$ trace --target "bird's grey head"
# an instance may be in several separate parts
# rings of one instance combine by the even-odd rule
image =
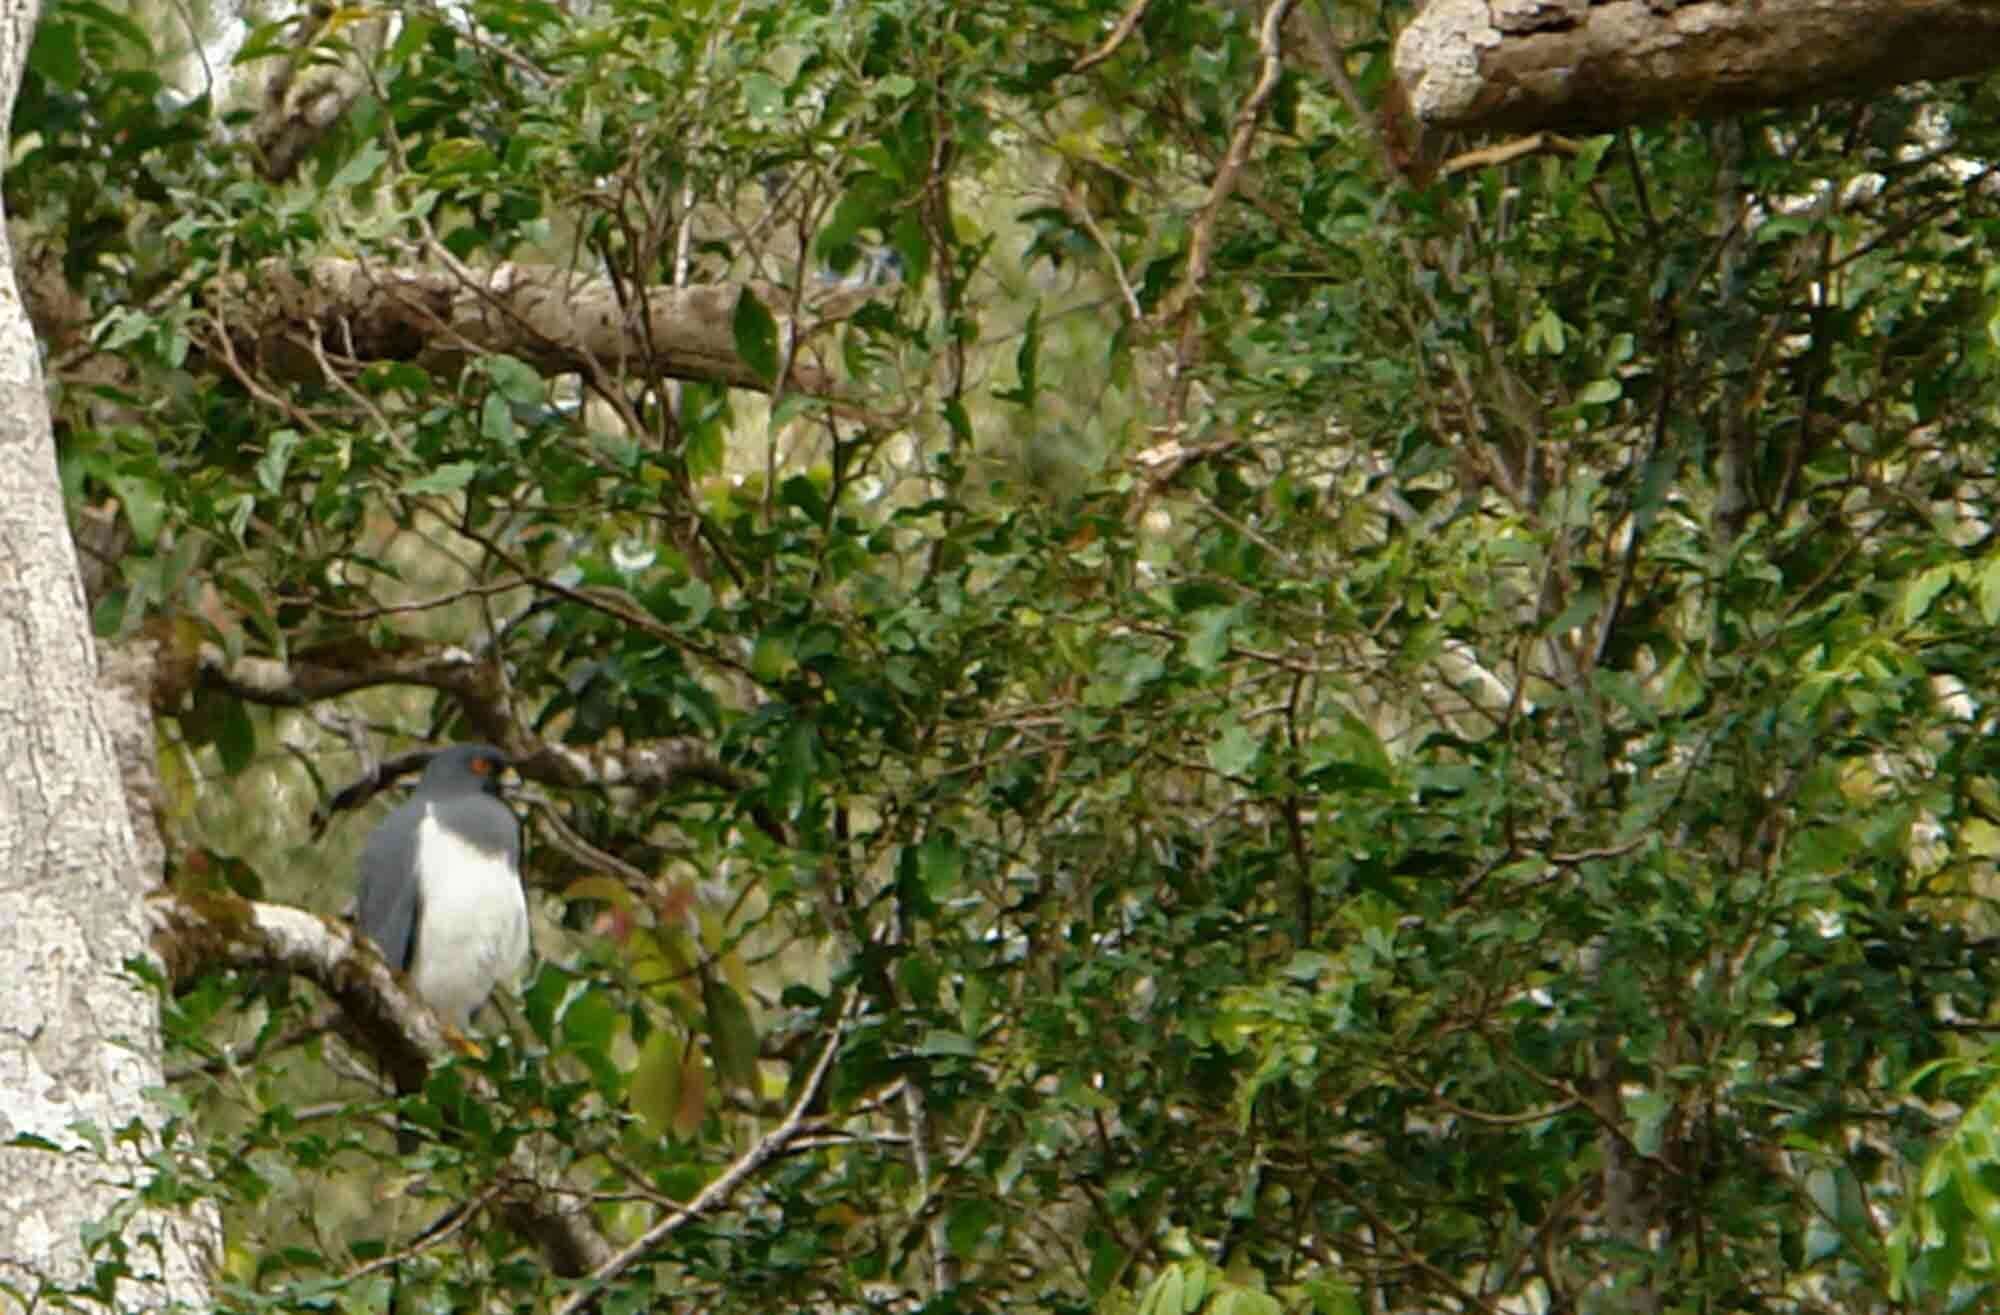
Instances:
[[[420,780],[420,790],[433,797],[455,794],[482,792],[496,796],[500,795],[501,775],[511,762],[502,751],[487,744],[460,744],[441,750],[428,763]]]

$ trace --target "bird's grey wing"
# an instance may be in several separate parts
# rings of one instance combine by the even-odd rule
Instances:
[[[416,871],[418,828],[422,820],[422,806],[408,801],[392,812],[369,836],[361,852],[357,920],[362,931],[374,941],[390,967],[406,972],[412,962],[421,891]]]

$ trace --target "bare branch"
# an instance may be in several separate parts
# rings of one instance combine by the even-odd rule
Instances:
[[[724,764],[709,743],[696,737],[664,737],[615,745],[573,746],[535,738],[521,729],[509,706],[498,665],[455,645],[421,645],[402,651],[383,651],[358,642],[297,652],[290,661],[249,655],[231,660],[219,645],[204,642],[190,659],[165,653],[157,661],[149,695],[154,710],[172,714],[198,684],[262,706],[299,708],[378,686],[401,684],[431,688],[454,698],[474,733],[507,751],[523,778],[562,789],[624,787],[657,791],[696,781],[730,792],[743,790],[752,779]],[[431,751],[415,750],[385,760],[335,794],[315,813],[315,831],[322,829],[333,814],[361,806],[406,775],[422,770]],[[627,620],[659,624],[605,590],[590,594],[591,603]],[[757,825],[779,843],[787,843],[786,828],[777,818],[760,809],[753,814]]]
[[[1580,154],[1581,146],[1575,141],[1550,132],[1539,132],[1524,137],[1455,155],[1445,162],[1441,171],[1447,176],[1473,169],[1503,165],[1523,157],[1540,153],[1558,154],[1572,158]]]
[[[230,309],[223,327],[237,347],[284,374],[315,375],[311,343],[347,361],[412,360],[445,374],[479,353],[498,352],[521,358],[546,374],[586,371],[595,363],[616,363],[629,370],[763,391],[771,388],[736,352],[731,316],[744,286],[734,283],[651,288],[636,305],[623,304],[612,283],[551,266],[504,263],[492,268],[388,267],[329,257],[297,269],[276,262],[225,281],[215,302]],[[797,361],[784,382],[784,390],[831,398],[840,392],[834,375],[808,361]],[[837,291],[810,307],[815,319],[797,333],[847,317],[875,293],[866,289]],[[784,306],[784,292],[767,285],[749,285],[767,305]]]
[[[162,659],[151,697],[156,709],[173,710],[196,683],[263,706],[297,707],[366,689],[393,684],[419,685],[473,700],[491,699],[497,692],[497,679],[489,664],[463,648],[452,646],[425,646],[401,653],[360,645],[302,651],[288,661],[250,655],[231,660],[217,644],[201,644],[191,665]]]
[[[1148,7],[1148,0],[1132,0],[1105,41],[1094,50],[1076,60],[1070,69],[1072,73],[1081,73],[1111,58],[1137,27]]]
[[[600,746],[589,749],[537,741],[524,748],[519,738],[498,737],[500,746],[511,753],[514,767],[523,778],[558,787],[581,788],[622,786],[643,789],[665,789],[687,780],[703,781],[727,789],[741,789],[747,781],[718,760],[711,745],[690,736],[639,741],[619,747]],[[436,752],[431,749],[417,749],[384,759],[333,795],[323,807],[315,826],[322,826],[332,814],[361,807],[406,776],[421,772]]]
[[[1526,132],[1549,127],[1568,133],[1599,131],[1667,115],[1704,117],[1820,98],[1862,96],[1898,83],[1970,75],[2000,64],[2000,9],[1985,0],[1896,0],[1892,3],[1825,4],[1818,0],[1764,0],[1757,4],[1659,4],[1649,0],[1430,0],[1398,37],[1395,54],[1396,73],[1417,119],[1430,129]]]
[[[1159,311],[1161,325],[1182,324],[1172,372],[1173,388],[1169,401],[1168,432],[1177,431],[1183,419],[1188,385],[1187,372],[1193,363],[1200,321],[1195,302],[1207,277],[1221,211],[1235,190],[1236,182],[1247,160],[1264,105],[1277,86],[1283,67],[1280,33],[1294,0],[1271,0],[1260,25],[1259,42],[1262,58],[1258,82],[1239,108],[1233,124],[1230,141],[1207,198],[1193,225],[1183,280]]]

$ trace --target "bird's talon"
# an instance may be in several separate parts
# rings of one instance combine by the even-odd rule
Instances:
[[[486,1053],[482,1047],[454,1026],[445,1025],[445,1040],[448,1047],[464,1057],[475,1059],[484,1059]]]

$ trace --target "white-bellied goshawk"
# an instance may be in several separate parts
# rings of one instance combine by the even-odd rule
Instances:
[[[392,968],[405,972],[418,995],[461,1031],[499,983],[519,980],[530,955],[529,923],[519,869],[521,825],[499,796],[500,776],[509,759],[490,745],[449,746],[431,759],[411,797],[387,815],[366,840],[361,854],[357,922]]]

